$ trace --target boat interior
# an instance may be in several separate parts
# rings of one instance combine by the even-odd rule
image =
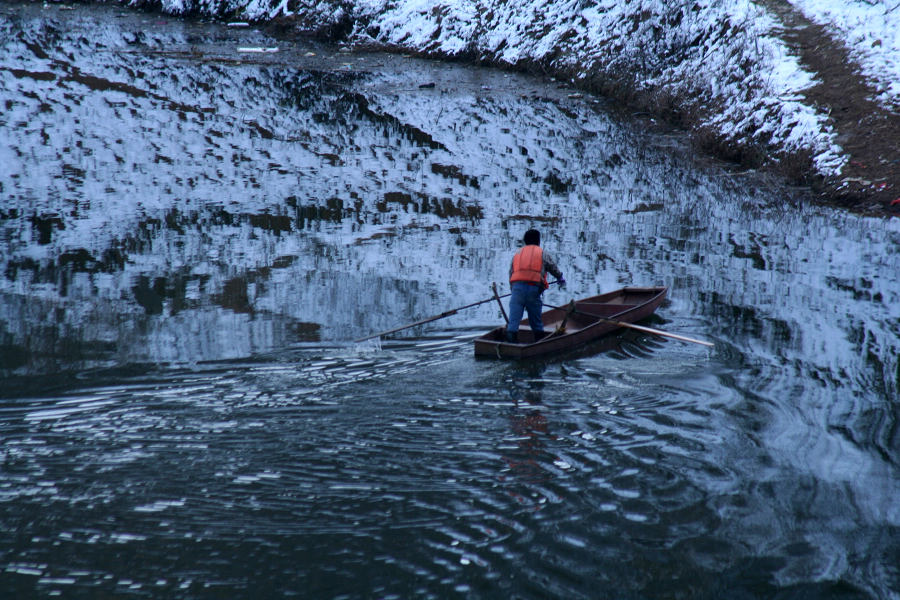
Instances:
[[[564,333],[571,334],[592,325],[598,321],[592,316],[609,317],[619,314],[637,306],[637,304],[624,304],[621,298],[617,298],[612,302],[596,302],[584,301],[575,303],[576,311],[569,314],[569,310],[556,308],[544,313],[543,321],[545,336],[554,334],[564,325]],[[525,320],[520,326],[517,340],[519,344],[528,344],[536,342],[535,334]],[[483,338],[492,341],[505,341],[505,327],[497,327]]]

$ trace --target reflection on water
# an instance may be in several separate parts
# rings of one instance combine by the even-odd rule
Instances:
[[[104,6],[75,8],[11,4],[0,7],[0,260],[0,370],[3,374],[0,464],[0,589],[18,598],[58,594],[205,597],[296,594],[306,597],[597,597],[598,583],[621,597],[897,597],[900,341],[900,225],[810,207],[757,176],[696,163],[682,140],[550,82],[496,72],[268,39],[260,32],[178,21]],[[386,340],[353,345],[350,340],[488,297],[492,281],[502,282],[518,238],[530,225],[539,227],[577,297],[630,283],[671,285],[670,300],[653,326],[716,340],[715,351],[629,333],[547,362],[518,364],[473,359],[471,339],[501,320],[490,303]],[[280,53],[249,58],[237,46],[278,46]]]

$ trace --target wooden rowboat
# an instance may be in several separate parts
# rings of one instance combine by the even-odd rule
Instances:
[[[666,297],[667,287],[628,287],[576,301],[567,307],[553,308],[542,313],[544,329],[550,334],[536,341],[526,318],[521,321],[518,336],[519,343],[505,342],[505,326],[498,327],[474,340],[475,355],[498,358],[529,358],[562,352],[593,341],[622,327],[613,321],[630,324],[646,318],[653,314]]]

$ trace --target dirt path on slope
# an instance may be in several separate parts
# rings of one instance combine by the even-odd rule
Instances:
[[[838,204],[852,210],[865,213],[900,215],[900,114],[888,110],[874,101],[878,91],[867,82],[843,43],[832,38],[825,28],[810,21],[786,0],[759,0],[761,4],[781,20],[784,28],[776,32],[797,55],[804,66],[816,76],[817,84],[804,93],[807,100],[827,113],[838,136],[837,142],[851,157],[838,178],[813,183],[814,189]]]

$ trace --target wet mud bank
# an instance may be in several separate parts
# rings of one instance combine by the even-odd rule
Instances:
[[[689,132],[697,151],[752,169],[775,174],[808,189],[817,201],[870,215],[900,215],[900,164],[897,160],[900,119],[895,109],[872,100],[878,93],[862,75],[842,42],[809,21],[790,3],[774,0],[756,3],[684,1],[676,4],[603,2],[585,7],[582,3],[533,0],[515,6],[500,2],[411,4],[384,0],[365,3],[329,0],[310,5],[288,1],[134,0],[125,4],[180,14],[211,16],[225,20],[247,20],[279,36],[312,36],[360,49],[379,50],[484,65],[553,77],[576,92],[600,95],[618,102],[633,113],[646,113]]]
[[[807,101],[819,107],[829,115],[829,122],[838,134],[837,141],[849,156],[840,174],[832,177],[818,177],[800,173],[825,200],[856,211],[900,215],[900,114],[876,101],[879,91],[874,84],[866,80],[844,44],[830,36],[826,29],[812,22],[785,0],[765,0],[764,5],[777,15],[782,24],[777,33],[808,69],[817,74],[817,82],[803,93]]]

